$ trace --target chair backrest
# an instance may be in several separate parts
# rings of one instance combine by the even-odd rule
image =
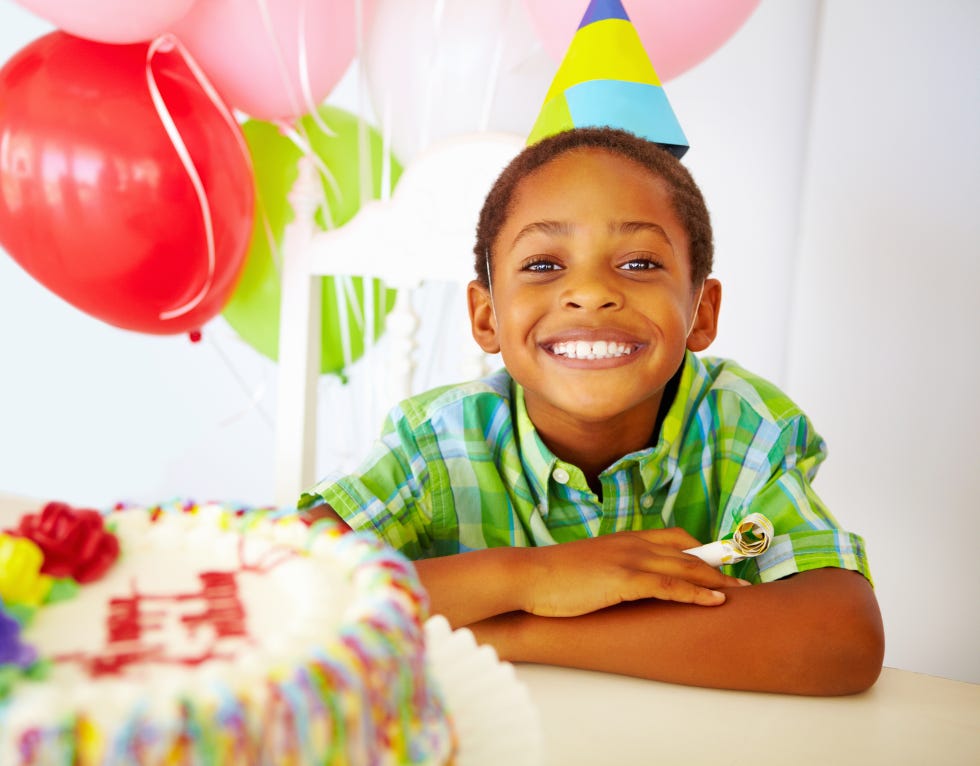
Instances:
[[[352,406],[367,412],[359,421],[366,443],[378,434],[384,413],[402,399],[432,385],[474,378],[487,371],[488,359],[467,332],[457,332],[466,322],[464,299],[450,303],[452,313],[426,328],[421,316],[433,302],[425,287],[435,283],[453,285],[458,299],[474,275],[472,251],[478,214],[488,190],[505,165],[523,148],[523,139],[510,134],[480,133],[451,139],[432,147],[407,165],[390,200],[366,202],[352,220],[337,229],[321,231],[313,219],[322,196],[311,160],[301,160],[299,177],[290,194],[295,219],[286,229],[282,248],[280,329],[276,435],[276,504],[293,506],[302,491],[309,488],[317,477],[318,412],[321,335],[321,279],[322,275],[373,277],[398,291],[380,343],[364,356],[372,358],[369,374],[343,387]],[[439,342],[454,344],[447,356],[456,361],[457,369],[441,380],[425,373]],[[368,327],[364,333],[365,343],[375,334]],[[348,435],[345,446],[357,448]]]

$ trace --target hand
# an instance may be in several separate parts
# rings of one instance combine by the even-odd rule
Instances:
[[[526,561],[520,576],[523,611],[542,616],[568,617],[588,613],[623,602],[651,598],[709,606],[722,604],[726,596],[714,588],[743,586],[749,583],[724,574],[684,551],[701,543],[679,527],[669,529],[622,532],[550,546],[525,549]]]
[[[305,523],[310,526],[319,521],[325,518],[333,521],[339,523],[342,529],[351,529],[346,522],[330,505],[322,504],[305,509],[299,512],[299,518]]]

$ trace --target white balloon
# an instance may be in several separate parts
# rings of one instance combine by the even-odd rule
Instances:
[[[383,133],[390,134],[393,153],[406,163],[432,143],[450,136],[483,131],[496,131],[526,136],[533,125],[558,67],[537,38],[523,3],[519,0],[379,0],[373,22],[365,39],[364,64],[371,101]]]

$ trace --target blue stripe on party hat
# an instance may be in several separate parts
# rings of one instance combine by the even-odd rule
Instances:
[[[541,111],[526,142],[532,144],[548,136],[577,127],[611,127],[623,129],[665,147],[679,158],[688,150],[688,143],[641,41],[620,0],[592,0],[587,9],[547,94]]]
[[[595,22],[611,18],[619,19],[629,21],[629,17],[619,0],[597,0],[591,2],[578,28],[583,27]]]

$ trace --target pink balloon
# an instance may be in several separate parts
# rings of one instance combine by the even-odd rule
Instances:
[[[105,43],[131,43],[147,41],[165,31],[189,11],[195,0],[153,0],[149,2],[134,2],[130,0],[15,0],[15,2],[54,24],[62,30],[82,38]]]
[[[670,80],[705,59],[734,34],[758,5],[760,0],[622,0],[623,6],[631,20],[661,81]],[[587,0],[523,0],[543,46],[556,61],[561,61],[589,4]]]
[[[355,55],[357,44],[356,12],[359,5],[362,10],[364,35],[372,17],[375,0],[197,0],[196,6],[172,28],[207,74],[227,104],[261,120],[291,119],[310,112],[323,101],[343,75]]]

